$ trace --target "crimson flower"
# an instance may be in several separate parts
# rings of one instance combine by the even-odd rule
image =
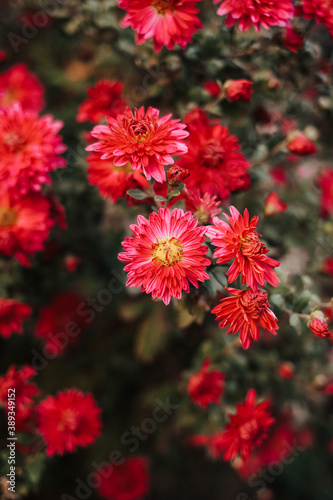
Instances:
[[[213,216],[215,216],[221,212],[221,210],[219,207],[221,202],[217,198],[216,196],[212,196],[208,193],[202,194],[201,196],[199,190],[193,191],[186,189],[184,190],[185,197],[185,202],[186,210],[189,210],[199,221],[199,223],[203,225],[209,222]]]
[[[202,24],[197,15],[199,11],[196,7],[196,3],[200,0],[119,0],[119,6],[128,12],[122,22],[123,27],[131,27],[137,32],[136,39],[136,43],[140,45],[153,38],[155,51],[160,51],[164,45],[169,49],[174,49],[175,44],[179,44],[183,49],[192,40],[192,36],[197,30],[202,28]]]
[[[92,136],[100,141],[88,146],[86,151],[94,151],[101,154],[101,159],[108,159],[117,167],[129,164],[135,171],[142,168],[148,180],[152,177],[158,182],[162,182],[166,180],[164,165],[169,165],[175,163],[171,155],[181,155],[187,152],[187,148],[181,140],[188,136],[188,132],[184,130],[187,126],[178,122],[181,120],[171,120],[171,113],[159,119],[159,110],[151,107],[145,112],[144,108],[135,109],[134,115],[128,106],[125,113],[115,118],[107,117],[108,125],[97,125],[92,132]]]
[[[224,379],[224,374],[214,369],[209,370],[210,363],[210,359],[206,359],[202,365],[201,370],[197,373],[191,376],[188,383],[188,392],[194,403],[206,408],[210,402],[218,404],[223,393]]]
[[[6,108],[11,106],[15,103],[19,103],[24,111],[29,111],[39,113],[44,106],[44,88],[36,76],[27,70],[29,69],[23,64],[16,64],[7,71],[1,74],[0,75],[0,108]]]
[[[37,408],[38,416],[37,430],[43,435],[47,446],[46,451],[47,455],[63,454],[66,452],[75,452],[78,446],[87,446],[93,443],[100,434],[101,430],[101,422],[100,415],[101,411],[97,406],[91,394],[84,394],[75,388],[64,392],[59,392],[56,397],[50,396],[40,403]]]
[[[138,225],[134,224],[130,226],[133,233],[133,237],[126,238],[122,244],[125,252],[119,254],[118,258],[126,263],[125,269],[128,273],[127,286],[141,287],[142,292],[151,293],[153,298],[162,298],[165,304],[169,304],[172,296],[181,299],[182,291],[189,292],[189,282],[198,288],[199,284],[209,278],[205,270],[211,260],[205,257],[209,247],[201,245],[205,240],[206,227],[198,227],[198,222],[189,211],[185,213],[180,209],[175,209],[171,211],[167,208],[161,208],[158,213],[151,213],[148,220],[142,216],[138,215]]]
[[[22,110],[19,104],[14,104],[11,108],[0,110],[0,186],[10,191],[13,196],[17,198],[24,196],[30,191],[41,191],[41,184],[51,184],[49,173],[59,167],[64,167],[66,163],[59,155],[67,149],[62,143],[62,138],[57,134],[63,125],[61,121],[53,121],[53,117],[49,115],[40,118],[33,112]]]
[[[242,290],[226,287],[226,289],[233,297],[223,298],[217,306],[212,309],[212,313],[216,315],[216,321],[219,321],[219,327],[222,328],[228,327],[227,334],[236,334],[240,329],[240,339],[244,349],[248,349],[252,341],[259,339],[259,326],[263,327],[275,335],[278,328],[276,315],[270,310],[266,294],[262,290],[254,291],[250,289]]]
[[[317,310],[313,312],[312,313],[308,322],[308,326],[310,329],[316,336],[321,337],[332,337],[333,335],[330,331],[328,327],[327,319],[322,311]]]
[[[287,27],[284,33],[283,38],[283,46],[291,51],[295,53],[297,53],[300,48],[302,48],[304,40],[302,35],[292,27]]]
[[[280,199],[277,193],[275,192],[271,192],[266,198],[264,204],[264,212],[266,216],[271,216],[279,214],[285,212],[287,209],[287,205],[283,202]]]
[[[253,92],[252,86],[254,82],[244,79],[236,80],[231,81],[227,86],[226,84],[227,90],[227,97],[232,101],[251,101],[251,96]]]
[[[321,188],[321,198],[320,203],[321,215],[326,218],[329,215],[333,215],[333,169],[326,167],[321,173],[318,180],[319,187]]]
[[[123,90],[123,85],[120,81],[106,80],[102,80],[97,82],[95,86],[88,89],[88,98],[79,106],[79,110],[77,116],[77,121],[80,122],[89,121],[94,123],[98,123],[107,116],[115,117],[125,111],[126,101],[121,95]]]
[[[259,285],[264,286],[265,281],[276,287],[279,281],[273,269],[281,264],[278,261],[266,256],[269,250],[259,239],[259,234],[255,231],[259,217],[255,215],[249,222],[249,214],[246,208],[243,217],[234,206],[230,206],[231,217],[224,213],[229,223],[223,222],[217,217],[212,218],[215,226],[210,226],[205,233],[212,239],[212,243],[218,247],[213,256],[218,259],[217,264],[224,264],[234,259],[232,264],[227,273],[229,283],[233,283],[240,274],[242,283],[246,284],[256,291]]]
[[[288,150],[293,153],[301,156],[314,155],[316,152],[316,145],[310,140],[302,134],[300,134],[288,143]]]
[[[115,467],[112,466],[104,467],[99,476],[100,480],[100,485],[98,489],[99,494],[104,498],[108,500],[140,500],[146,496],[149,492],[150,486],[150,477],[148,460],[143,457],[128,457],[122,464]]]
[[[240,147],[237,138],[230,133],[227,127],[209,121],[207,116],[200,110],[194,110],[184,117],[184,122],[188,124],[190,135],[186,142],[189,151],[177,162],[179,166],[188,169],[191,175],[185,182],[188,189],[195,190],[199,190],[202,195],[208,193],[221,199],[228,199],[231,191],[245,190],[249,187],[250,181],[247,171],[250,165],[239,151]]]
[[[290,25],[290,20],[294,15],[294,8],[291,0],[223,0],[216,13],[221,16],[227,15],[225,23],[227,27],[231,27],[238,22],[238,26],[241,31],[247,31],[252,25],[258,32],[261,26],[268,30],[273,26],[285,27]],[[222,0],[214,0],[214,4],[218,4]]]
[[[25,319],[29,318],[33,310],[26,304],[16,301],[12,299],[6,299],[0,298],[0,333],[3,337],[7,338],[13,333],[23,333],[22,324]]]
[[[303,17],[306,19],[310,19],[314,18],[317,23],[321,23],[325,25],[332,36],[333,36],[333,5],[331,0],[302,0],[302,5],[301,5]]]

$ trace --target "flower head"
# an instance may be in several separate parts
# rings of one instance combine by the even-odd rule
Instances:
[[[217,315],[216,321],[219,321],[219,327],[222,328],[228,327],[227,334],[236,334],[240,329],[240,339],[244,349],[248,349],[252,341],[259,339],[259,326],[263,327],[275,335],[278,328],[277,322],[277,318],[271,310],[266,295],[262,290],[254,291],[250,289],[241,290],[225,287],[232,297],[223,298],[217,306],[212,309],[212,313]]]
[[[226,86],[227,90],[227,97],[232,101],[251,101],[251,96],[253,92],[252,86],[254,82],[244,79],[238,80],[233,80],[229,82]]]
[[[184,169],[176,165],[174,165],[168,170],[167,175],[167,180],[169,185],[173,187],[176,187],[182,184],[184,180],[188,178],[190,176],[190,172],[186,169]]]
[[[221,210],[219,207],[221,202],[217,198],[216,196],[212,196],[208,193],[201,195],[198,190],[193,191],[186,189],[184,193],[185,195],[185,200],[186,210],[188,210],[198,219],[200,224],[204,225],[208,223],[213,216],[215,216],[221,212]]]
[[[203,89],[207,91],[210,95],[212,98],[219,96],[221,92],[221,88],[219,84],[215,81],[205,81],[203,85]]]
[[[193,401],[204,408],[206,408],[210,402],[218,404],[223,393],[224,379],[224,374],[216,370],[209,369],[210,364],[210,360],[206,359],[202,365],[201,370],[197,373],[191,376],[188,383],[188,392]]]
[[[47,445],[46,451],[47,455],[63,454],[66,452],[75,452],[78,446],[87,446],[93,443],[100,434],[101,429],[100,410],[97,406],[91,394],[84,394],[76,389],[58,393],[56,397],[52,396],[47,397],[37,408],[38,416],[38,430],[43,436]]]
[[[7,338],[13,333],[23,333],[22,324],[24,320],[28,318],[31,314],[32,310],[29,305],[10,299],[6,299],[0,298],[0,333],[3,337]]]
[[[29,267],[29,258],[37,251],[43,250],[45,242],[54,223],[51,217],[49,201],[40,194],[31,194],[17,201],[12,199],[6,191],[0,195],[0,255],[11,256],[15,256],[20,263]]]
[[[197,15],[199,11],[196,7],[196,3],[200,0],[119,0],[119,6],[128,12],[122,22],[123,27],[131,27],[137,32],[136,39],[136,43],[140,45],[153,38],[155,51],[159,51],[164,45],[169,49],[174,49],[175,44],[179,44],[183,49],[192,40],[192,36],[197,30],[202,28],[202,24]]]
[[[302,35],[292,27],[287,27],[284,33],[283,38],[283,46],[291,51],[295,53],[297,53],[300,48],[302,48],[304,40]]]
[[[332,0],[302,0],[302,6],[301,4],[302,14],[305,19],[310,19],[314,18],[317,23],[324,24],[327,28],[332,37],[333,35],[333,7]]]
[[[321,337],[332,337],[333,335],[330,331],[328,327],[328,324],[327,319],[322,311],[317,310],[312,312],[310,318],[308,322],[308,326],[310,329],[316,336]]]
[[[247,394],[244,404],[237,404],[237,410],[236,414],[230,416],[230,423],[226,424],[226,429],[215,442],[215,446],[222,452],[224,451],[224,460],[234,460],[238,454],[245,460],[248,459],[252,450],[260,445],[267,438],[269,429],[274,422],[274,418],[272,418],[269,410],[270,402],[265,401],[256,405],[256,393],[254,389],[250,389]]]
[[[7,71],[1,74],[0,75],[0,109],[10,107],[15,103],[19,103],[24,111],[27,111],[39,113],[44,106],[44,88],[36,76],[28,71],[28,68],[23,64],[16,64]]]
[[[128,107],[123,115],[119,115],[116,119],[107,116],[108,126],[100,125],[95,127],[92,132],[92,136],[100,141],[90,145],[86,149],[90,151],[95,151],[101,153],[101,159],[109,159],[117,167],[129,164],[135,171],[142,168],[148,180],[152,177],[158,182],[162,182],[166,180],[164,165],[169,165],[175,163],[171,155],[180,155],[187,152],[187,148],[181,140],[188,136],[188,132],[183,129],[187,127],[178,120],[171,120],[171,113],[159,119],[159,110],[149,107],[146,113],[142,106],[139,110],[135,109],[134,114]]]
[[[314,155],[316,152],[316,145],[310,140],[302,134],[300,134],[288,143],[288,150],[293,153],[302,156]]]
[[[111,198],[114,203],[119,199],[125,197],[128,190],[131,189],[137,189],[142,190],[149,186],[146,179],[143,175],[142,169],[134,170],[131,167],[128,162],[125,166],[115,166],[110,160],[102,160],[99,154],[95,153],[90,153],[87,158],[88,166],[88,179],[91,185],[96,185],[100,192],[100,194],[106,198]],[[133,199],[128,197],[129,204],[133,204]]]
[[[199,110],[193,110],[189,115],[184,117],[184,122],[188,124],[190,135],[186,143],[188,147],[188,152],[177,162],[179,166],[188,169],[191,175],[185,182],[187,188],[193,190],[198,189],[202,195],[208,193],[221,199],[228,199],[231,191],[243,190],[248,188],[250,181],[247,171],[250,165],[239,151],[240,147],[237,138],[229,133],[228,128],[218,124],[212,125],[205,114]]]
[[[124,112],[126,104],[126,100],[121,97],[123,89],[123,85],[120,81],[106,80],[101,80],[93,87],[88,89],[88,98],[80,105],[76,120],[79,122],[89,121],[94,123],[98,123],[107,116],[118,117],[116,116]]]
[[[150,485],[150,477],[148,460],[143,457],[134,457],[129,457],[120,465],[116,467],[110,466],[104,468],[100,475],[100,485],[98,488],[99,494],[104,498],[108,500],[141,500],[149,493]]]
[[[275,192],[271,192],[266,198],[264,204],[264,212],[266,216],[271,216],[279,214],[285,212],[287,209],[287,205],[283,202],[280,199],[277,193]]]
[[[118,258],[127,263],[124,270],[128,272],[127,286],[141,287],[142,292],[151,293],[153,298],[162,298],[165,304],[169,304],[172,296],[181,299],[182,291],[189,292],[189,282],[198,288],[198,281],[202,282],[209,278],[205,270],[211,260],[205,257],[208,247],[202,245],[205,239],[206,227],[198,227],[198,222],[189,211],[185,213],[180,209],[175,209],[170,212],[169,208],[165,208],[151,214],[148,220],[139,214],[138,219],[138,225],[131,225],[130,227],[134,235],[122,243],[125,252],[119,254]]]
[[[326,217],[333,214],[333,168],[325,168],[320,174],[318,181],[319,186],[321,189],[321,198],[320,202],[321,216]]]
[[[268,30],[273,26],[279,26],[284,27],[290,25],[290,20],[294,15],[294,8],[291,0],[223,0],[216,13],[221,16],[227,15],[225,23],[227,27],[231,27],[238,22],[238,26],[241,31],[247,31],[252,25],[258,32],[261,26]],[[217,5],[222,0],[214,0]]]
[[[53,117],[48,115],[40,118],[33,112],[22,110],[19,104],[15,104],[11,108],[0,110],[0,186],[8,190],[17,198],[24,196],[30,191],[41,191],[41,184],[51,184],[49,173],[59,167],[64,167],[66,163],[64,159],[59,156],[66,149],[62,142],[62,138],[57,135],[63,123],[59,121],[53,121]]]
[[[259,240],[259,235],[255,230],[259,217],[255,216],[249,222],[249,214],[246,208],[243,217],[234,206],[230,206],[231,217],[224,213],[229,223],[223,222],[217,217],[213,217],[214,226],[208,228],[206,234],[212,238],[212,243],[218,247],[214,254],[218,264],[224,264],[234,259],[232,264],[227,273],[229,283],[233,283],[241,273],[242,284],[246,284],[256,291],[259,285],[264,286],[265,281],[276,287],[279,281],[273,269],[281,264],[266,255],[269,251],[265,245]]]

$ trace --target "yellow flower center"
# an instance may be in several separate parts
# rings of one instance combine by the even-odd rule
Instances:
[[[174,0],[153,0],[152,2],[152,6],[154,7],[158,14],[162,15],[166,15],[169,11],[173,12],[174,10]]]
[[[157,240],[157,242],[152,244],[153,254],[153,262],[162,265],[170,267],[174,265],[182,259],[183,253],[183,248],[181,243],[178,238],[173,237],[171,238],[167,238],[163,240]]]
[[[17,213],[13,210],[9,208],[5,207],[1,207],[3,208],[0,208],[0,227],[7,227],[11,226],[16,222],[17,218]]]

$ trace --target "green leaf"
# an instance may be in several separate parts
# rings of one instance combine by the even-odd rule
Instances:
[[[149,313],[146,320],[142,324],[139,330],[136,340],[135,351],[137,356],[144,362],[151,362],[157,353],[164,348],[168,337],[166,336],[167,330],[166,320],[165,316],[166,312],[164,304],[156,303],[154,306],[154,310]]]
[[[46,457],[44,453],[41,453],[34,455],[32,461],[27,465],[26,470],[26,474],[28,479],[30,483],[34,486],[38,485],[45,467],[45,461]]]
[[[19,443],[24,445],[28,446],[34,443],[36,439],[33,435],[26,433],[20,433],[16,436]]]
[[[155,195],[154,198],[155,201],[158,202],[164,202],[168,200],[164,197],[159,195]]]
[[[180,195],[184,189],[185,185],[183,184],[174,189],[173,190],[170,194],[171,199],[172,197],[176,197]]]
[[[138,200],[142,200],[148,198],[148,195],[142,191],[136,189],[132,189],[127,191],[127,194],[131,197]]]

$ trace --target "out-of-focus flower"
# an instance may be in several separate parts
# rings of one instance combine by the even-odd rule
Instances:
[[[125,251],[119,254],[118,258],[126,263],[125,270],[128,274],[127,286],[141,287],[141,291],[152,294],[153,298],[162,298],[165,304],[169,304],[172,296],[181,299],[182,291],[189,292],[189,282],[198,288],[198,281],[202,282],[209,278],[205,270],[211,260],[205,257],[209,247],[201,245],[205,240],[206,227],[198,227],[198,220],[194,218],[190,212],[185,213],[180,209],[175,209],[171,211],[167,208],[161,208],[158,213],[151,213],[148,220],[142,216],[138,215],[138,225],[130,225],[134,237],[126,238],[122,244]]]
[[[51,179],[49,173],[57,168],[64,167],[66,163],[65,159],[58,156],[67,149],[62,143],[62,138],[57,134],[63,125],[61,121],[54,121],[52,116],[48,115],[40,118],[34,113],[22,110],[19,104],[15,104],[10,108],[0,110],[0,188],[9,190],[14,197],[18,198],[24,196],[30,191],[41,191],[41,184],[51,184]]]
[[[47,455],[63,454],[66,452],[72,452],[76,451],[78,446],[87,446],[93,443],[100,434],[101,430],[101,421],[100,417],[101,411],[97,406],[92,394],[84,394],[76,389],[57,393],[57,397],[49,396],[37,406],[38,418],[37,429],[43,436],[47,446],[46,451]]]
[[[166,180],[164,165],[172,165],[174,161],[171,155],[181,155],[187,153],[187,147],[181,140],[188,136],[188,132],[184,130],[187,126],[180,123],[180,120],[171,120],[171,113],[159,119],[159,110],[149,107],[146,112],[142,106],[139,110],[135,109],[134,113],[127,107],[126,112],[115,119],[111,117],[107,117],[108,126],[100,125],[95,127],[92,132],[92,136],[100,141],[90,145],[86,149],[90,151],[95,151],[101,154],[101,159],[109,159],[116,167],[126,165],[128,162],[135,171],[142,168],[148,180],[152,177],[158,182],[162,182]]]
[[[169,49],[174,49],[176,43],[184,49],[188,43],[192,41],[192,36],[197,30],[202,28],[202,24],[197,15],[199,11],[196,7],[198,0],[119,0],[119,6],[128,12],[121,23],[123,27],[130,27],[137,32],[136,37],[136,43],[140,45],[153,38],[155,51],[160,51],[164,45]]]
[[[277,167],[272,167],[269,172],[270,175],[274,182],[275,183],[284,186],[287,184],[287,178],[286,171],[284,166],[275,166]]]
[[[44,89],[38,78],[33,73],[29,72],[27,67],[23,64],[16,64],[7,71],[1,74],[0,75],[0,109],[10,107],[15,103],[19,103],[24,111],[27,111],[39,113],[44,107]]]
[[[308,322],[308,326],[310,329],[316,336],[321,337],[332,337],[333,335],[330,331],[328,327],[327,319],[322,311],[316,310],[311,313],[310,318]]]
[[[295,53],[297,53],[300,48],[302,48],[303,44],[303,36],[291,26],[287,27],[283,35],[283,46],[291,51]]]
[[[211,403],[215,403],[218,404],[223,393],[224,379],[224,374],[215,369],[209,369],[211,363],[210,359],[205,359],[199,372],[191,376],[188,383],[188,393],[193,401],[195,403],[205,408]]]
[[[196,110],[190,113],[191,117],[185,116],[183,121],[188,124],[190,135],[186,142],[189,151],[178,161],[178,165],[189,170],[191,174],[189,178],[184,182],[189,190],[199,190],[202,196],[206,193],[217,196],[221,199],[228,199],[231,191],[245,190],[249,187],[250,179],[247,171],[250,165],[239,151],[240,147],[237,138],[229,132],[228,128],[221,125],[222,124],[211,125],[205,115]]]
[[[331,0],[303,0],[301,5],[303,17],[306,19],[310,19],[314,18],[317,23],[321,23],[325,25],[329,31],[332,37],[333,35],[333,8]]]
[[[323,266],[323,271],[332,277],[333,277],[333,257],[329,257],[324,261]]]
[[[266,294],[262,290],[254,291],[250,289],[244,290],[240,290],[226,287],[226,289],[233,297],[223,298],[217,306],[212,309],[212,313],[217,315],[216,321],[219,321],[219,327],[224,328],[228,327],[227,334],[236,334],[240,329],[240,339],[244,349],[248,349],[252,341],[259,339],[260,326],[266,329],[275,335],[278,328],[276,315],[271,311]]]
[[[253,92],[252,86],[254,82],[244,79],[237,80],[227,81],[224,86],[227,91],[227,97],[232,101],[251,101],[251,96]]]
[[[99,494],[104,498],[108,500],[141,500],[149,493],[150,487],[150,481],[149,464],[147,459],[143,457],[137,457],[128,457],[121,465],[105,467],[103,469],[99,474],[100,482],[98,489]]]
[[[79,110],[77,116],[77,121],[80,122],[89,121],[94,123],[98,123],[107,116],[118,117],[116,116],[125,112],[126,100],[122,97],[123,85],[120,81],[106,80],[102,80],[97,82],[95,86],[88,89],[88,98],[79,106]]]
[[[26,319],[30,317],[32,311],[31,307],[26,304],[17,301],[12,299],[6,299],[0,298],[0,333],[3,337],[8,338],[13,333],[22,333],[23,329],[22,324]]]
[[[99,153],[92,153],[87,156],[88,170],[88,179],[91,185],[97,185],[101,195],[106,198],[111,198],[114,203],[119,199],[125,197],[128,190],[131,189],[136,189],[143,190],[148,187],[147,179],[144,177],[142,169],[134,170],[131,167],[129,163],[122,166],[115,166],[111,160],[102,160]],[[129,199],[130,203],[133,204],[133,199]]]
[[[79,335],[85,327],[86,323],[83,316],[79,314],[78,308],[84,303],[81,297],[72,291],[65,291],[55,296],[50,304],[41,308],[39,312],[36,328],[36,335],[44,340],[46,344],[46,349],[50,350],[56,355],[60,354],[69,346],[75,345],[78,341]]]
[[[185,197],[185,202],[186,210],[188,210],[198,219],[200,224],[203,225],[207,224],[213,216],[215,216],[221,212],[221,210],[219,207],[221,203],[216,196],[211,196],[208,192],[201,196],[199,190],[192,191],[187,189],[184,191]]]
[[[310,140],[302,134],[299,134],[293,139],[288,143],[288,150],[293,153],[302,156],[314,155],[315,154],[317,149],[315,144]]]
[[[329,168],[324,168],[320,174],[318,181],[319,186],[321,189],[321,198],[320,202],[321,214],[323,217],[327,217],[329,215],[333,215],[333,169]]]
[[[279,214],[285,212],[287,209],[287,204],[281,201],[277,193],[276,192],[272,192],[267,196],[263,206],[265,215],[267,216],[271,216]]]
[[[252,25],[258,32],[261,26],[268,30],[273,26],[278,26],[282,27],[290,25],[290,20],[294,15],[294,8],[291,0],[277,0],[273,2],[270,0],[223,0],[216,13],[221,16],[227,15],[225,23],[227,27],[233,26],[238,21],[238,26],[241,31],[247,31]],[[214,0],[214,4],[218,4],[222,0]]]
[[[4,61],[7,57],[7,52],[4,50],[0,50],[0,62]]]
[[[39,194],[31,194],[19,200],[13,200],[6,191],[0,194],[0,255],[13,256],[23,265],[29,266],[29,258],[37,251],[43,250],[45,242],[54,223],[51,217],[50,210],[50,204],[46,198]]]
[[[203,89],[207,91],[210,95],[212,98],[219,96],[221,92],[221,89],[217,82],[213,81],[205,81],[203,85]]]
[[[294,375],[295,367],[292,363],[288,362],[284,362],[280,364],[278,370],[279,376],[284,379],[289,379]]]
[[[72,273],[75,272],[80,265],[82,261],[82,259],[75,255],[69,254],[65,256],[64,260],[65,266],[68,271]]]
[[[218,247],[215,251],[213,256],[218,259],[217,264],[224,264],[234,259],[232,264],[227,273],[229,283],[233,283],[241,273],[242,284],[246,284],[256,291],[259,285],[264,286],[265,280],[275,287],[280,282],[273,269],[281,264],[277,261],[265,255],[270,251],[259,239],[259,234],[255,231],[259,217],[255,215],[249,222],[249,214],[246,208],[243,217],[235,207],[231,206],[230,209],[231,216],[223,214],[227,219],[229,223],[224,222],[217,217],[213,218],[214,226],[208,227],[206,233],[212,240],[213,245]]]
[[[182,168],[177,165],[173,165],[167,172],[167,180],[169,185],[173,187],[176,187],[182,184],[184,180],[188,178],[190,176],[190,172],[186,169]]]

